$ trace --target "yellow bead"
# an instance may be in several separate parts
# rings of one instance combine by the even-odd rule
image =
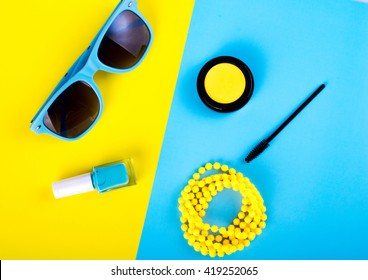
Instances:
[[[245,215],[245,213],[244,212],[240,212],[238,215],[239,220],[240,219],[244,219]]]
[[[210,241],[214,241],[215,238],[214,235],[210,234],[211,235],[208,235],[207,239]]]
[[[212,201],[212,196],[208,196],[207,198],[206,196],[206,201],[208,202]]]
[[[200,217],[204,217],[206,213],[205,212],[204,210],[200,210],[198,213],[198,214]]]
[[[201,229],[203,225],[202,221],[197,221],[196,223],[195,221],[195,226],[199,229]]]
[[[181,218],[180,216],[180,220],[182,224],[183,223],[187,222],[187,218],[182,216]]]
[[[204,256],[208,255],[208,250],[203,248],[201,250],[201,254]]]
[[[229,170],[229,167],[226,165],[222,165],[221,168],[222,171],[225,172]]]
[[[247,217],[244,218],[244,222],[247,224],[251,223],[252,219],[251,218],[247,216]]]
[[[198,211],[202,210],[202,206],[199,204],[198,203],[195,207],[196,211]]]
[[[219,250],[217,254],[219,258],[220,257],[224,257],[225,253],[221,250]]]
[[[251,224],[250,222],[250,227],[251,229],[255,229],[257,226],[258,225],[254,222],[252,222]]]
[[[190,179],[188,182],[189,187],[190,186],[194,186],[195,184],[195,180],[194,179]]]
[[[257,224],[260,223],[261,218],[259,216],[255,216],[253,219],[253,221],[257,223]]]
[[[205,236],[201,235],[199,236],[198,237],[198,241],[200,242],[204,242],[205,240]]]
[[[208,229],[209,231],[211,227],[207,222],[205,225],[204,223],[203,229],[208,231]]]
[[[244,246],[248,247],[250,245],[250,241],[249,240],[245,240],[244,242]]]
[[[223,182],[223,186],[226,188],[231,188],[231,182],[228,180],[224,180]]]
[[[237,246],[237,250],[242,251],[244,249],[244,245],[242,244],[238,244]]]
[[[216,174],[212,176],[213,183],[214,182],[219,181],[221,177],[220,174]]]
[[[259,227],[262,229],[264,229],[266,227],[266,223],[262,221],[262,222],[259,223]]]
[[[221,235],[217,235],[215,238],[215,239],[217,242],[221,242],[223,238],[222,237]]]
[[[220,169],[221,165],[219,162],[215,162],[213,165],[213,168],[217,170]]]
[[[189,240],[187,241],[188,245],[193,246],[195,242]]]
[[[194,206],[198,204],[198,200],[196,199],[192,199],[191,202],[192,205]]]
[[[227,245],[231,243],[230,242],[228,239],[224,239],[222,242],[223,245]]]
[[[183,235],[185,239],[189,239],[190,235],[188,232],[185,232]]]
[[[210,177],[208,177],[204,179],[205,184],[209,184],[212,183],[212,178]]]
[[[194,181],[195,180],[199,180],[200,178],[200,174],[198,173],[194,173],[193,176]]]
[[[194,193],[190,193],[188,196],[188,199],[191,200],[195,198],[195,197]]]
[[[201,236],[202,235],[206,237],[208,236],[208,230],[202,230],[201,232]]]
[[[199,187],[198,186],[194,186],[192,189],[193,194],[194,193],[197,193],[199,191]]]
[[[200,197],[202,198],[199,198],[199,203],[202,204],[206,203],[206,199],[204,197]]]
[[[195,196],[197,197],[195,198],[199,198],[198,199],[202,197],[203,195],[203,193],[201,192],[197,192]]]
[[[196,242],[195,242],[193,246],[195,251],[199,252],[201,248],[200,243]]]
[[[228,180],[229,180],[230,176],[229,178],[229,174],[225,173],[221,174],[221,177],[223,181]]]
[[[187,231],[188,227],[188,225],[187,224],[183,224],[181,227],[181,228],[183,231]]]
[[[207,202],[205,202],[204,204],[203,202],[202,208],[204,209],[208,209],[209,206]]]
[[[233,168],[230,168],[229,170],[229,174],[235,174],[236,172],[237,171]]]
[[[245,222],[241,222],[239,225],[239,228],[244,229],[246,227],[246,223]]]
[[[234,226],[235,225],[239,225],[240,221],[238,218],[235,218],[233,221]]]
[[[211,249],[210,251],[209,249],[209,256],[211,257],[215,257],[216,255],[216,250],[215,249]]]
[[[218,231],[218,227],[215,225],[214,224],[211,228],[211,231],[215,233]]]
[[[193,230],[193,235],[195,236],[199,236],[200,233],[199,228],[198,230],[197,228]]]
[[[255,231],[256,234],[259,235],[262,233],[262,229],[258,228],[256,228]]]
[[[261,219],[262,221],[266,221],[267,219],[267,215],[266,214],[262,214]]]
[[[255,233],[254,232],[250,232],[248,235],[248,239],[250,240],[254,240],[255,236]]]
[[[228,227],[228,231],[234,231],[235,230],[235,226],[233,225],[229,225]]]
[[[220,234],[224,234],[226,232],[226,228],[225,227],[221,227],[219,230]]]
[[[204,191],[203,194],[204,197],[206,198],[210,196],[211,196],[210,191]]]
[[[200,174],[204,174],[206,170],[205,167],[200,167],[198,170],[199,175]]]
[[[182,197],[185,201],[188,197],[188,193],[184,193],[186,192],[182,193]]]
[[[235,239],[231,241],[231,244],[234,245],[238,245],[239,242],[238,239]]]
[[[211,170],[213,166],[211,163],[206,163],[205,167],[207,171],[208,170]]]
[[[211,195],[214,196],[218,195],[217,194],[217,191],[215,190],[213,191],[211,191]]]

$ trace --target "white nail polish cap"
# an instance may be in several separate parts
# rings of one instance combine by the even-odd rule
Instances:
[[[52,183],[52,188],[55,198],[60,198],[64,197],[78,194],[93,191],[94,189],[93,184],[91,179],[91,175],[90,173],[86,173],[86,174],[81,175],[56,182]]]

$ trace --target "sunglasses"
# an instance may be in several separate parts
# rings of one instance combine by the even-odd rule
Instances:
[[[103,109],[103,104],[102,97],[93,79],[94,74],[99,70],[115,73],[122,73],[130,71],[139,65],[145,56],[151,44],[152,38],[152,30],[146,21],[141,15],[137,9],[137,3],[133,0],[122,0],[118,5],[90,45],[73,65],[59,83],[41,108],[31,122],[31,130],[39,134],[46,133],[61,139],[68,140],[74,140],[78,139],[87,133],[95,124],[100,117]]]

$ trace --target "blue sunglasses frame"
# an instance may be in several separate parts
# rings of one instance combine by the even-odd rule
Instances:
[[[79,139],[89,132],[92,129],[99,119],[103,110],[103,101],[102,96],[96,84],[93,79],[95,73],[100,70],[112,73],[123,73],[131,71],[139,65],[147,54],[152,43],[153,35],[151,27],[138,10],[136,0],[122,0],[117,6],[89,46],[71,67],[55,88],[43,105],[32,120],[30,129],[38,134],[42,134],[46,133],[63,140],[67,140],[71,141]],[[43,121],[48,109],[53,103],[58,96],[66,90],[69,86],[78,81],[85,82],[92,87],[98,98],[100,106],[97,116],[87,129],[79,135],[73,138],[65,137],[54,132],[47,128]],[[110,67],[102,63],[99,59],[97,53],[102,40],[104,37],[108,29],[119,14],[126,10],[129,10],[135,14],[144,22],[148,29],[149,33],[149,39],[147,47],[144,53],[139,60],[131,68],[119,69]]]

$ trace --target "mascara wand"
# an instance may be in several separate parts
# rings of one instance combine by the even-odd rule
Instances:
[[[268,147],[270,142],[291,122],[314,98],[325,88],[325,84],[321,84],[315,91],[285,120],[268,138],[264,139],[252,149],[245,159],[246,162],[248,163],[257,157]]]

